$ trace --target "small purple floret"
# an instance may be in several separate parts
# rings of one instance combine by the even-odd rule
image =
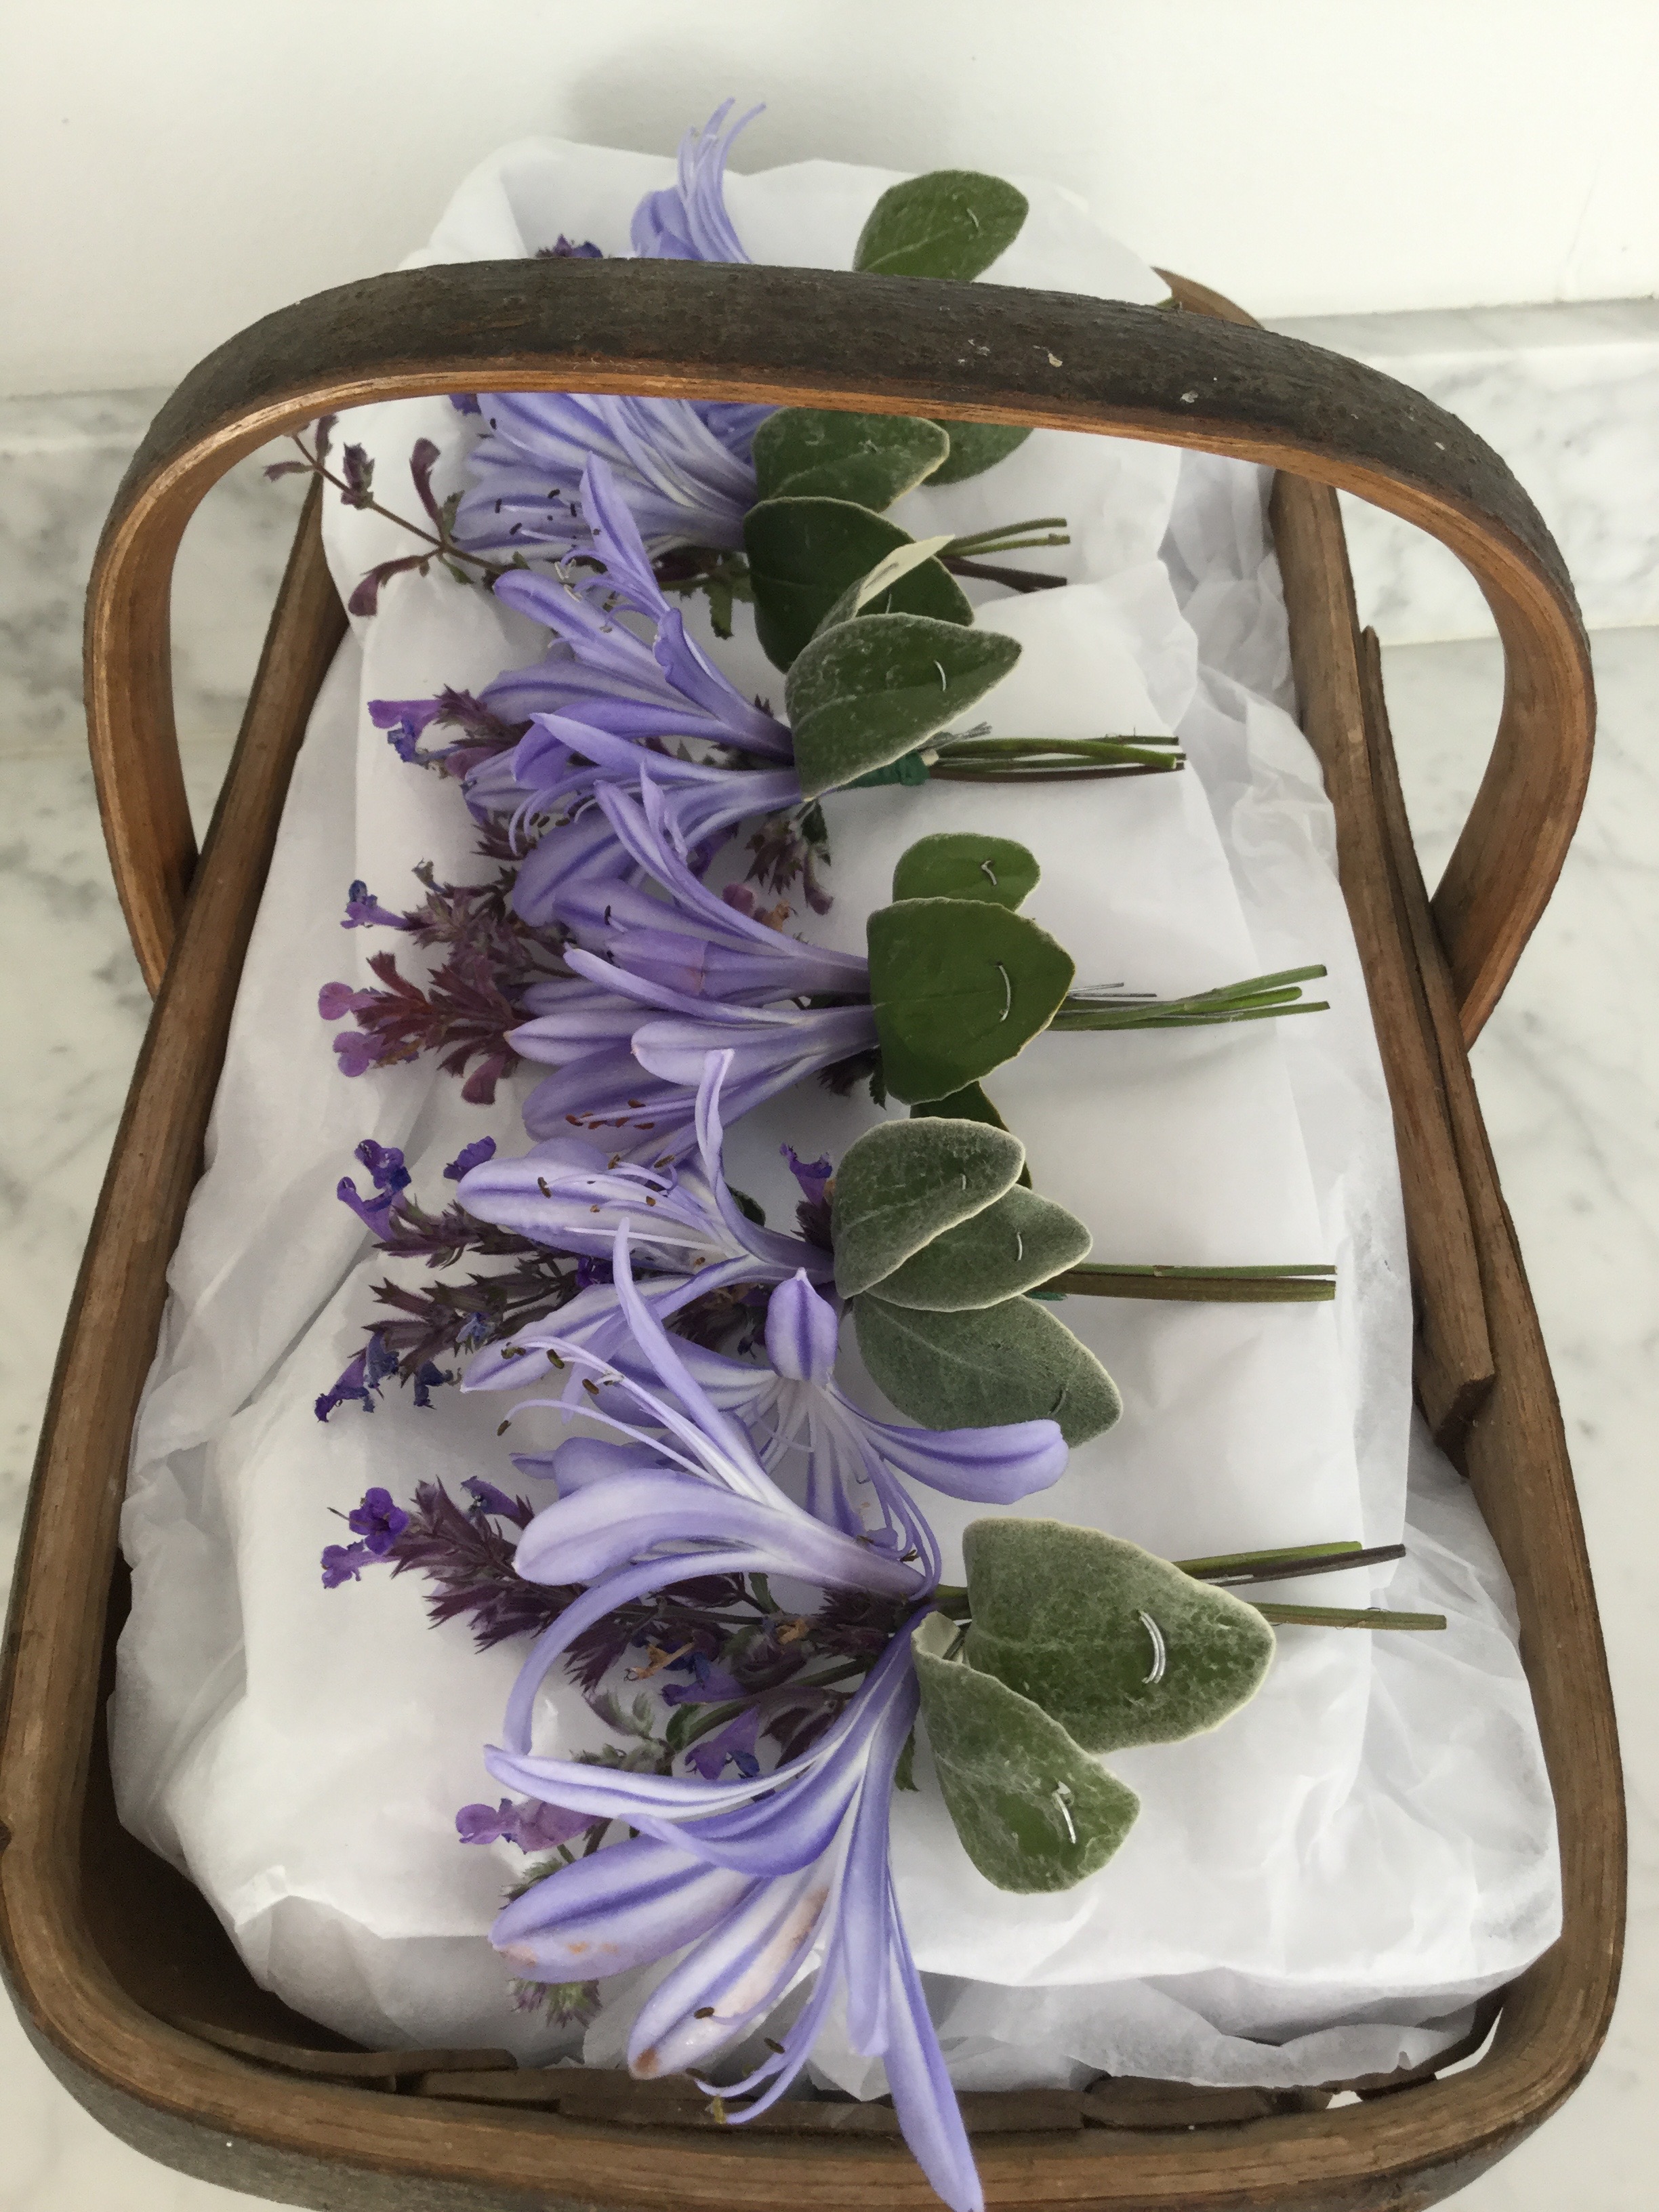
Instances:
[[[494,1137],[485,1136],[474,1140],[463,1148],[457,1157],[444,1167],[442,1172],[444,1178],[459,1182],[471,1170],[493,1158],[497,1148]]]
[[[349,1528],[363,1541],[368,1553],[377,1559],[385,1557],[399,1534],[409,1526],[410,1515],[397,1505],[386,1488],[375,1486],[367,1491],[360,1505],[347,1516]]]

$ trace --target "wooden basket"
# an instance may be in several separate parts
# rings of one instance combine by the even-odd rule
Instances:
[[[1258,328],[1218,297],[1172,277],[1183,313],[988,286],[676,263],[555,262],[463,264],[384,276],[324,295],[256,324],[194,371],[157,418],[117,495],[90,586],[87,638],[90,734],[114,877],[155,1003],[64,1335],[19,1562],[0,1709],[0,1950],[25,2027],[58,2078],[106,2124],[155,2158],[228,2185],[310,2206],[516,2212],[587,2206],[926,2212],[937,2203],[882,2106],[787,2102],[752,2128],[720,2129],[687,2094],[615,2075],[517,2069],[503,2052],[359,2052],[258,1990],[202,1897],[118,1826],[100,1722],[127,1587],[116,1540],[131,1434],[295,751],[345,622],[323,561],[313,487],[201,864],[196,864],[169,696],[168,602],[174,551],[195,503],[235,459],[325,411],[391,397],[488,389],[567,389],[852,408],[1107,433],[1236,455],[1279,470],[1273,507],[1302,714],[1337,811],[1340,866],[1392,1090],[1417,1295],[1419,1399],[1469,1480],[1510,1571],[1560,1822],[1565,1921],[1559,1942],[1504,1993],[1495,2035],[1478,2063],[1442,2080],[1428,2068],[1349,2085],[1359,2094],[1217,2091],[1138,2081],[963,2100],[992,2207],[1322,2209],[1425,2207],[1470,2180],[1551,2113],[1590,2064],[1613,2005],[1622,1937],[1624,1827],[1617,1748],[1601,1643],[1554,1390],[1466,1059],[1553,887],[1583,799],[1594,715],[1587,646],[1556,547],[1503,463],[1454,418],[1370,369]],[[1497,749],[1431,912],[1408,834],[1383,709],[1375,638],[1359,636],[1334,487],[1345,488],[1437,535],[1480,580],[1504,642],[1508,680]]]

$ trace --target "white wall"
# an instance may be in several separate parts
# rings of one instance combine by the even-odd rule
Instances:
[[[771,103],[742,143],[739,167],[813,153],[920,167],[948,164],[1047,172],[1079,190],[1138,251],[1218,285],[1267,316],[1634,295],[1659,290],[1658,5],[1652,0],[0,0],[6,107],[0,163],[5,264],[0,392],[92,390],[173,380],[221,338],[276,305],[394,262],[422,238],[459,175],[494,143],[537,130],[664,151],[728,92]]]

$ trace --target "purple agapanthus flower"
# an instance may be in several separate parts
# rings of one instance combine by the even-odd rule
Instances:
[[[616,469],[648,544],[658,552],[678,544],[730,549],[741,545],[743,518],[755,498],[755,477],[750,453],[755,430],[771,409],[742,403],[682,401],[582,394],[490,392],[478,395],[477,408],[489,431],[468,459],[471,482],[456,516],[455,534],[470,550],[508,556],[516,551],[562,554],[586,550],[588,516],[580,479],[587,456],[599,454]],[[732,141],[758,109],[722,131],[732,101],[682,142],[678,184],[645,196],[633,217],[633,244],[640,257],[728,262],[749,261],[724,206],[723,171]]]
[[[860,2052],[883,2057],[902,2134],[933,2188],[956,2212],[977,2212],[983,2203],[971,2154],[898,1911],[889,1862],[888,1835],[893,1776],[919,1704],[908,1633],[900,1633],[877,1662],[842,1717],[808,1753],[771,1771],[722,1782],[611,1771],[520,1752],[491,1750],[485,1761],[500,1782],[596,1818],[626,1820],[633,1836],[554,1872],[503,1908],[490,1938],[520,1976],[558,1984],[592,1973],[599,1959],[612,1974],[684,1952],[641,2007],[629,2037],[629,2070],[643,2079],[700,2069],[760,2023],[817,1958],[817,1982],[802,2011],[759,2066],[740,2081],[719,2086],[726,2120],[740,2124],[775,2103],[799,2075],[833,2002],[844,1998],[848,2039]]]
[[[549,1347],[571,1376],[594,1383],[592,1395],[572,1387],[562,1399],[527,1398],[515,1412],[538,1407],[569,1418],[578,1413],[619,1434],[620,1445],[580,1438],[557,1448],[550,1461],[562,1495],[527,1525],[514,1556],[517,1572],[529,1581],[588,1585],[532,1648],[509,1699],[507,1726],[513,1748],[527,1751],[535,1695],[547,1672],[587,1626],[623,1604],[686,1580],[714,1574],[773,1574],[889,1597],[923,1599],[938,1582],[939,1551],[931,1529],[906,1495],[878,1500],[882,1519],[855,1534],[819,1520],[781,1490],[756,1453],[743,1426],[711,1401],[635,1284],[629,1256],[630,1223],[624,1218],[615,1234],[615,1292],[630,1342],[627,1372],[571,1337],[555,1338]],[[641,1419],[625,1420],[602,1402],[607,1383]],[[640,1377],[648,1371],[659,1387],[650,1389]]]
[[[562,580],[516,569],[497,580],[495,595],[552,630],[556,642],[542,662],[496,677],[475,703],[495,721],[510,729],[540,714],[559,714],[639,742],[684,737],[705,740],[787,764],[793,757],[788,727],[740,693],[685,634],[684,618],[660,588],[617,473],[602,455],[585,453],[580,465],[585,547],[605,564],[601,575],[579,571]],[[651,627],[648,641],[618,617],[626,611]]]
[[[830,1252],[802,1237],[781,1234],[751,1220],[735,1201],[724,1177],[720,1101],[726,1060],[715,1056],[702,1071],[695,1125],[699,1159],[676,1168],[598,1163],[591,1146],[568,1139],[552,1140],[515,1159],[492,1158],[465,1177],[458,1196],[474,1217],[562,1252],[575,1252],[605,1266],[602,1276],[582,1287],[569,1304],[478,1352],[465,1373],[466,1389],[520,1388],[528,1379],[524,1360],[571,1339],[605,1359],[614,1358],[627,1341],[626,1322],[610,1262],[619,1230],[626,1224],[639,1295],[660,1320],[714,1291],[738,1285],[782,1283],[801,1272],[813,1281],[828,1282],[834,1265]]]
[[[675,185],[645,195],[635,210],[631,226],[631,243],[639,257],[749,264],[750,258],[740,242],[724,204],[724,173],[730,149],[738,135],[764,110],[758,105],[726,126],[735,100],[728,99],[714,111],[705,125],[688,131],[678,149],[678,173]]]
[[[858,1407],[833,1380],[840,1323],[836,1309],[802,1270],[771,1292],[764,1334],[765,1364],[733,1359],[697,1345],[684,1346],[681,1357],[711,1401],[742,1421],[769,1472],[781,1480],[793,1474],[809,1511],[855,1534],[866,1527],[865,1500],[891,1511],[902,1476],[960,1500],[1004,1506],[1051,1486],[1066,1470],[1068,1453],[1059,1427],[1051,1419],[952,1430],[919,1429],[887,1423]]]
[[[588,1133],[618,1157],[672,1161],[695,1143],[696,1101],[708,1054],[729,1054],[724,1110],[732,1120],[813,1073],[872,1052],[878,1042],[865,958],[807,944],[744,913],[701,883],[679,854],[667,801],[646,775],[637,800],[616,787],[600,787],[594,797],[623,853],[667,898],[621,878],[576,872],[550,902],[577,940],[562,955],[575,980],[535,985],[524,994],[533,1018],[510,1034],[514,1050],[557,1069],[526,1101],[526,1127],[538,1138],[569,1128]],[[803,1007],[802,998],[832,1001]]]

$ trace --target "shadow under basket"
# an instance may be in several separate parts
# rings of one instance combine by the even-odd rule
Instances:
[[[0,1954],[24,2027],[47,2063],[84,2106],[128,2142],[179,2170],[293,2204],[404,2212],[551,2212],[560,2207],[920,2212],[937,2203],[882,2104],[805,2100],[732,2129],[689,2087],[580,2069],[522,2069],[501,2051],[360,2051],[258,1990],[203,1897],[119,1826],[102,1722],[128,1587],[116,1540],[131,1437],[295,752],[346,622],[324,562],[313,488],[227,781],[198,865],[179,772],[170,690],[167,615],[173,557],[188,514],[214,480],[258,445],[329,411],[380,398],[484,390],[570,390],[766,402],[1085,430],[1231,454],[1279,471],[1272,505],[1302,715],[1336,811],[1341,880],[1360,950],[1395,1111],[1417,1308],[1415,1387],[1427,1420],[1468,1480],[1516,1586],[1522,1647],[1558,1806],[1565,1893],[1564,1933],[1434,2067],[1291,2093],[1103,2079],[1087,2090],[963,2097],[989,2206],[1410,2212],[1461,2188],[1551,2114],[1590,2065],[1612,2011],[1622,1942],[1625,1832],[1617,1747],[1599,1626],[1553,1380],[1473,1089],[1467,1054],[1553,889],[1583,796],[1594,714],[1587,644],[1558,550],[1501,460],[1453,417],[1371,369],[1260,328],[1213,293],[1171,276],[1181,313],[985,285],[698,264],[553,260],[427,268],[341,288],[266,319],[210,356],[167,403],[132,463],[102,538],[88,604],[88,710],[106,835],[134,944],[156,998],[64,1335],[17,1570],[0,1708]],[[1491,766],[1432,904],[1410,840],[1385,717],[1375,637],[1358,633],[1334,487],[1352,491],[1438,536],[1481,582],[1505,646],[1506,699]]]

